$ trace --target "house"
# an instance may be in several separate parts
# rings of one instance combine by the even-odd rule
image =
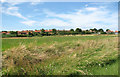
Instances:
[[[21,33],[21,31],[17,31],[17,34],[20,35]]]
[[[27,31],[18,31],[18,35],[22,35],[20,34],[24,35],[29,34],[30,31],[26,30]]]
[[[8,32],[2,32],[2,34],[6,34]]]
[[[98,32],[98,34],[101,34],[101,32]]]
[[[52,30],[47,31],[50,32],[52,32]]]
[[[6,35],[10,34],[10,31],[2,31],[2,34],[8,34]]]
[[[9,35],[10,33],[10,31],[9,31],[5,34]]]
[[[110,34],[114,32],[110,30],[109,30],[105,32],[108,34]]]
[[[34,32],[40,33],[42,31],[40,30],[35,30]]]
[[[49,34],[52,34],[52,30],[45,30],[45,32],[49,32]]]
[[[45,32],[52,32],[52,30],[45,30]]]
[[[118,31],[116,29],[115,34],[118,34]]]
[[[88,30],[91,32],[93,32],[93,30]]]

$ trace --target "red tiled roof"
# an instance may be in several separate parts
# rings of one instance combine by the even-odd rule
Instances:
[[[47,32],[51,32],[53,30],[47,30]]]
[[[21,31],[24,32],[30,32],[28,31]]]
[[[45,32],[48,32],[48,30],[45,30]]]
[[[10,31],[6,32],[9,33],[10,33]]]
[[[7,32],[3,32],[1,33],[5,33]]]
[[[41,32],[41,30],[36,30],[33,32]]]
[[[45,32],[50,32],[52,30],[45,30]]]
[[[110,30],[109,30],[106,32],[114,32]]]
[[[53,30],[48,30],[51,31]]]

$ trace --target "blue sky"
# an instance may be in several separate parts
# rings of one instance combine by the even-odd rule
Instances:
[[[42,28],[46,29],[50,29],[54,28],[59,29],[69,29],[73,28],[74,29],[79,28],[84,29],[97,28],[97,29],[101,28],[106,29],[108,28],[112,30],[118,30],[118,3],[116,2],[21,2],[15,3],[3,2],[2,5],[2,30],[33,30],[38,29],[38,30]]]

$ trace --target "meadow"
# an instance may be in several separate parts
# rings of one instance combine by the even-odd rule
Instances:
[[[95,35],[97,36],[49,36],[41,37],[21,38],[16,38],[8,39],[10,38],[2,39],[2,47],[3,59],[3,63],[2,74],[5,75],[118,75],[118,37],[116,36],[101,36]]]

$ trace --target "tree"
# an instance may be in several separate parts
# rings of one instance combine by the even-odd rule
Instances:
[[[18,31],[16,31],[16,35],[18,38]]]
[[[77,27],[75,31],[79,33],[83,31],[82,30],[78,28]]]
[[[28,34],[29,37],[35,36],[36,35],[35,32],[31,33],[30,31]]]
[[[18,35],[17,31],[10,31],[11,36],[10,34],[10,36],[14,37],[18,36]]]
[[[92,31],[94,31],[94,29],[89,29]]]
[[[42,28],[41,33],[45,33],[45,30],[43,29]]]
[[[98,30],[96,28],[92,29],[96,32],[98,32]]]
[[[102,29],[97,30],[100,32],[104,32],[104,30]]]
[[[81,35],[82,34],[86,34],[86,31],[82,31]]]
[[[111,29],[106,29],[106,31],[109,31]]]
[[[74,32],[74,29],[70,29],[71,32]]]
[[[45,36],[49,36],[49,32],[45,32],[44,36],[45,34]]]
[[[52,29],[52,32],[55,36],[57,33],[56,29]]]
[[[101,32],[101,34],[108,34],[105,32]]]
[[[41,35],[43,35],[44,37],[45,31],[43,28],[41,31]]]
[[[85,30],[88,31],[90,30]]]
[[[41,33],[36,32],[32,32],[33,36],[37,36]]]
[[[98,31],[95,27],[94,29],[90,29],[90,32],[93,33],[97,33]]]
[[[10,34],[17,34],[17,31],[10,31]]]
[[[85,34],[91,34],[92,32],[91,33],[88,29],[87,31],[86,29]]]
[[[70,29],[70,32],[69,33],[73,35],[75,34],[74,29]]]

